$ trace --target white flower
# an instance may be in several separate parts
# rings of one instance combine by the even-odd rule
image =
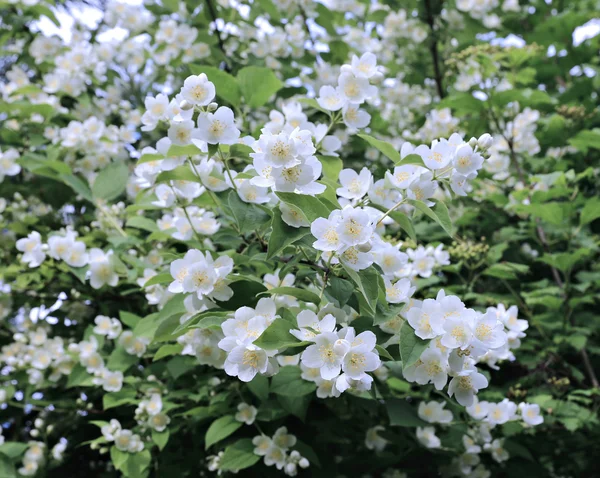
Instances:
[[[268,358],[265,351],[250,344],[248,345],[238,345],[230,351],[225,362],[224,367],[225,372],[231,376],[237,376],[242,382],[249,382],[259,373],[263,374],[267,371],[268,365]]]
[[[365,441],[365,446],[370,450],[374,450],[378,452],[384,451],[383,450],[389,441],[378,435],[378,432],[383,431],[384,427],[380,425],[376,426],[368,429],[366,434]]]
[[[219,107],[215,113],[201,113],[198,118],[197,122],[198,126],[198,138],[210,144],[235,144],[240,136],[240,132],[235,124],[233,111],[227,107]]]
[[[3,152],[0,148],[0,182],[3,181],[5,176],[15,176],[21,171],[21,167],[16,161],[19,157],[18,151],[14,149],[8,149]]]
[[[453,418],[452,411],[444,409],[445,402],[429,401],[431,402],[420,402],[418,409],[418,414],[421,419],[430,423],[450,423]]]
[[[183,86],[181,89],[181,96],[189,103],[193,105],[205,106],[212,102],[215,96],[215,87],[213,83],[208,80],[206,74],[202,73],[199,75],[194,75],[185,79]]]
[[[474,400],[471,406],[466,407],[466,410],[469,415],[475,419],[480,420],[484,419],[488,414],[489,406],[490,404],[486,401],[480,401],[474,396]]]
[[[457,348],[466,349],[470,343],[473,335],[472,321],[464,315],[457,317],[448,317],[443,324],[444,334],[441,340],[443,346],[453,349]]]
[[[436,181],[432,181],[433,175],[429,172],[422,174],[409,185],[406,194],[411,199],[422,201],[430,207],[435,204],[427,199],[431,198],[434,195],[438,187],[438,183]]]
[[[148,417],[148,425],[157,432],[161,432],[165,430],[170,422],[170,418],[166,414],[162,413],[158,413]]]
[[[94,320],[96,325],[93,330],[95,334],[107,336],[110,339],[116,339],[120,335],[122,330],[122,326],[119,320],[115,318],[110,318],[106,316],[98,315]]]
[[[357,103],[359,104],[364,102],[365,100],[374,96],[377,94],[377,87],[370,85],[368,79],[363,77],[357,77],[350,73],[341,73],[338,79],[339,90],[344,96],[348,102]]]
[[[89,256],[89,273],[90,284],[94,289],[98,289],[107,284],[113,287],[118,284],[118,276],[114,270],[114,267],[112,261],[112,249],[105,254],[101,249],[95,248],[91,248]]]
[[[38,267],[45,260],[46,256],[42,248],[41,236],[37,231],[33,231],[25,238],[20,239],[16,241],[16,249],[24,253],[21,259],[22,262],[27,263],[31,267]]]
[[[448,377],[447,368],[447,361],[442,355],[441,351],[437,347],[432,348],[430,347],[421,354],[420,362],[416,367],[414,374],[415,381],[420,384],[433,383],[437,390],[442,390],[445,385],[446,385]]]
[[[290,168],[300,163],[299,154],[298,150],[299,146],[298,142],[288,134],[284,132],[276,134],[271,134],[265,131],[253,146],[254,152],[249,155],[254,158],[254,166],[256,171],[262,176],[268,178],[271,171],[267,168]],[[257,162],[257,159],[262,161]]]
[[[108,392],[117,392],[121,390],[123,382],[123,373],[119,371],[112,372],[108,370],[104,369],[101,375],[101,384],[104,390]]]
[[[336,229],[340,239],[345,245],[352,246],[362,244],[368,241],[374,231],[374,227],[372,223],[371,217],[368,212],[360,208],[345,207],[341,212],[339,220]]]
[[[395,281],[393,284],[388,278],[384,277],[385,290],[386,294],[386,300],[390,303],[396,304],[408,301],[416,289],[412,284],[410,280],[405,278]]]
[[[435,427],[418,427],[416,433],[417,438],[425,447],[430,448],[438,448],[441,446],[441,442],[439,438],[435,434]]]
[[[497,425],[505,423],[514,418],[517,408],[516,404],[507,400],[499,403],[489,403],[488,408],[487,418],[487,422],[493,425]]]
[[[425,299],[420,307],[413,307],[408,311],[406,316],[409,323],[415,330],[415,335],[423,339],[428,339],[433,338],[444,333],[442,310],[438,302],[432,299]]]
[[[417,178],[420,171],[423,171],[423,168],[413,165],[402,165],[394,168],[393,173],[389,171],[386,172],[386,180],[394,187],[401,189],[407,189],[413,181]]]
[[[367,112],[359,108],[359,105],[351,103],[347,103],[343,108],[343,120],[346,125],[350,128],[357,129],[361,129],[366,127],[370,124],[371,116]]]
[[[286,427],[279,427],[276,431],[272,438],[273,445],[285,451],[292,447],[296,444],[297,440],[295,436],[288,433]]]
[[[197,140],[200,139],[200,131],[194,127],[194,124],[192,120],[185,120],[181,121],[172,121],[167,133],[173,145],[178,145],[183,146],[191,144],[193,139]]]
[[[507,335],[504,331],[504,325],[497,319],[496,314],[492,311],[488,311],[487,313],[482,315],[477,319],[475,321],[473,332],[475,340],[484,347],[487,348],[493,349],[501,347],[506,343],[508,339]]]
[[[365,53],[359,58],[355,55],[353,55],[351,63],[352,73],[357,77],[370,78],[378,72],[377,67],[377,57],[372,53],[369,52]]]
[[[439,141],[430,148],[425,145],[420,145],[415,149],[414,154],[418,154],[423,160],[423,162],[429,169],[434,170],[444,169],[450,162],[453,159],[454,149],[445,141]]]
[[[237,421],[245,423],[248,425],[252,425],[253,424],[257,414],[257,409],[253,406],[246,403],[240,403],[237,408],[238,412],[236,413],[235,418]]]
[[[323,218],[317,218],[311,225],[311,234],[318,240],[313,243],[313,247],[318,250],[325,251],[336,251],[341,245],[340,235],[337,231],[337,226],[340,221],[340,211],[337,210],[332,211],[327,219]]]
[[[350,348],[345,355],[342,364],[342,371],[350,378],[354,380],[361,380],[366,372],[372,372],[378,368],[381,364],[378,353],[373,352],[376,344],[376,338],[373,332],[365,331],[354,338],[350,345]]]
[[[326,332],[320,334],[314,338],[315,344],[310,346],[302,352],[301,359],[302,363],[307,367],[320,369],[321,377],[326,380],[330,380],[335,378],[340,374],[342,367],[342,361],[346,353],[349,349],[350,345],[347,341],[339,339],[336,333],[332,332]]]
[[[544,422],[544,418],[540,414],[540,409],[539,405],[535,404],[520,403],[518,407],[521,414],[522,419],[527,425],[534,426],[538,425]]]
[[[366,168],[362,168],[359,175],[353,169],[343,169],[339,175],[339,181],[342,187],[337,189],[336,192],[339,196],[349,199],[360,199],[365,195],[371,186],[373,178],[371,172]]]
[[[346,99],[340,88],[335,88],[331,86],[327,85],[328,86],[322,86],[319,91],[319,95],[316,100],[321,108],[330,111],[337,111],[341,109],[346,103]]]
[[[488,386],[488,382],[484,375],[483,375],[475,371],[469,375],[457,376],[452,379],[448,387],[448,393],[450,397],[454,395],[458,403],[466,407],[471,406],[474,401],[474,396],[479,390]]]
[[[478,153],[474,153],[473,150],[469,144],[463,144],[456,152],[453,163],[454,169],[464,176],[468,176],[469,174],[474,173],[482,167],[483,163],[483,157]]]
[[[302,341],[313,341],[318,334],[326,332],[334,332],[336,325],[336,320],[334,316],[330,314],[325,315],[320,321],[319,318],[315,313],[309,310],[302,310],[297,316],[297,323],[300,330],[291,329],[290,333]]]
[[[256,455],[262,456],[266,455],[266,454],[271,447],[272,446],[272,442],[271,438],[264,435],[260,435],[253,438],[252,442],[255,447],[253,451]]]

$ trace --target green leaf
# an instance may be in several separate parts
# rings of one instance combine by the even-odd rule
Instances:
[[[521,213],[527,213],[544,221],[554,225],[561,225],[565,219],[566,213],[569,209],[569,203],[549,202],[542,204],[537,203],[529,204],[520,204],[515,207],[515,211]]]
[[[424,340],[416,336],[414,330],[408,322],[404,322],[401,327],[400,332],[400,352],[403,368],[409,367],[417,362],[423,352],[429,344],[429,340]]]
[[[596,149],[600,149],[600,129],[596,129],[594,130],[585,130],[581,131],[576,135],[568,140],[570,144],[578,149],[586,155],[590,148]]]
[[[242,425],[242,423],[236,420],[233,415],[226,415],[219,418],[210,425],[205,436],[205,449],[207,449],[214,444],[226,438],[239,429]]]
[[[232,189],[228,196],[228,203],[237,225],[241,233],[246,233],[254,231],[260,228],[261,225],[269,221],[270,217],[264,210],[253,204],[246,203],[240,199],[236,191]]]
[[[179,344],[166,344],[161,346],[154,356],[153,359],[153,363],[161,359],[166,357],[180,354],[183,349],[183,345]]]
[[[340,157],[326,156],[319,155],[317,157],[321,163],[322,167],[323,177],[331,180],[336,183],[339,178],[339,174],[343,167],[343,162]]]
[[[381,276],[374,267],[370,267],[364,270],[357,272],[342,263],[343,268],[349,277],[356,285],[364,301],[361,305],[361,315],[365,315],[369,317],[374,317],[376,312],[377,299],[379,294],[380,282],[383,282]]]
[[[292,346],[297,346],[302,343],[288,331],[295,328],[295,325],[282,318],[276,318],[270,326],[252,343],[255,345],[265,350],[274,350]]]
[[[296,298],[305,302],[309,302],[313,303],[317,305],[322,301],[319,296],[312,292],[307,290],[293,287],[275,287],[264,292],[260,294],[261,296],[266,295],[272,295],[277,294],[295,297]]]
[[[315,197],[311,196],[285,192],[276,192],[276,195],[285,203],[300,210],[300,211],[311,224],[316,219],[320,217],[327,218],[334,209],[333,205],[329,206],[324,203]]]
[[[140,401],[136,397],[136,393],[134,389],[124,387],[123,389],[117,392],[107,393],[103,396],[103,406],[104,410],[124,405],[133,405],[138,403]]]
[[[141,317],[126,311],[120,311],[119,314],[120,319],[123,323],[133,329],[136,325],[141,319]]]
[[[121,451],[114,446],[112,446],[110,450],[111,460],[114,466],[117,470],[121,470],[127,461],[129,457],[129,453]]]
[[[386,407],[390,421],[391,426],[414,427],[428,426],[428,423],[419,418],[414,408],[407,402],[405,400],[392,398],[386,400]]]
[[[168,429],[163,430],[165,431],[159,432],[152,430],[152,439],[153,441],[158,447],[161,451],[164,449],[169,439],[170,433]]]
[[[448,210],[445,204],[441,201],[437,202],[433,209],[426,205],[424,202],[416,200],[408,199],[407,201],[420,211],[432,219],[439,224],[450,237],[454,237],[452,221],[451,221]]]
[[[9,457],[3,453],[0,452],[0,476],[3,478],[16,478],[17,476],[15,466]]]
[[[87,372],[86,368],[80,365],[81,364],[76,364],[71,371],[71,373],[69,374],[66,387],[69,388],[80,386],[93,386],[93,377]]]
[[[266,104],[272,96],[284,86],[274,73],[270,68],[254,66],[249,66],[240,70],[237,74],[237,80],[240,86],[241,91],[247,105],[252,108],[260,107]]]
[[[19,457],[24,454],[28,447],[27,443],[15,442],[8,442],[8,441],[0,445],[0,453],[12,459],[15,459]]]
[[[131,227],[151,232],[157,231],[159,229],[155,221],[145,217],[141,216],[134,216],[127,220],[126,227]]]
[[[279,254],[288,246],[301,239],[310,233],[309,228],[294,228],[285,223],[281,218],[281,212],[276,206],[273,210],[273,215],[271,223],[272,232],[271,232],[268,243],[267,260]]]
[[[100,171],[92,186],[92,194],[94,198],[109,201],[114,199],[120,195],[125,191],[127,182],[129,177],[129,170],[127,166],[123,161],[111,164]]]
[[[94,202],[92,191],[87,183],[77,176],[70,174],[64,174],[59,177],[63,182],[72,188],[76,193],[80,195],[85,199],[91,202]]]
[[[580,221],[580,225],[588,224],[597,219],[600,218],[600,197],[596,196],[586,200],[585,204],[581,211]]]
[[[144,449],[143,451],[135,453],[130,453],[125,464],[123,468],[123,473],[129,477],[134,478],[142,477],[144,471],[150,466],[151,462],[151,455],[149,449]]]
[[[252,443],[252,439],[248,438],[239,440],[225,449],[223,454],[220,458],[219,463],[219,470],[228,471],[236,471],[251,467],[259,461],[261,457],[254,453],[254,446]]]
[[[139,362],[139,357],[129,354],[125,350],[122,346],[117,346],[113,351],[109,357],[107,364],[107,368],[112,371],[120,371],[124,372],[131,366]]]
[[[392,356],[386,349],[379,345],[376,345],[376,349],[380,356],[388,360],[394,361],[395,360]]]
[[[517,275],[527,273],[529,270],[529,266],[521,264],[515,263],[505,262],[494,264],[483,271],[483,275],[505,279],[518,279]]]
[[[241,92],[239,84],[235,77],[228,73],[215,67],[202,65],[193,65],[189,65],[191,72],[196,75],[203,73],[207,75],[208,79],[215,84],[216,95],[232,105],[238,107],[241,103]]]
[[[156,181],[157,184],[162,183],[167,183],[171,181],[183,181],[200,182],[200,179],[192,170],[187,163],[172,170],[162,172],[157,176]]]
[[[142,288],[146,288],[153,285],[160,284],[165,284],[173,282],[173,276],[169,273],[160,273],[162,274],[157,274],[153,276],[145,282]]]
[[[268,378],[261,374],[257,374],[252,380],[246,384],[249,390],[258,398],[263,402],[268,400],[269,394],[269,382]]]
[[[379,150],[381,152],[394,163],[400,163],[401,159],[400,154],[393,145],[385,141],[379,140],[368,135],[364,134],[358,134],[357,136],[365,140],[372,146]]]
[[[416,165],[424,167],[426,167],[420,155],[414,154],[409,154],[395,163],[396,166],[409,165]]]
[[[295,366],[285,366],[280,368],[279,372],[272,378],[270,390],[274,394],[292,397],[297,397],[313,393],[316,389],[316,385],[312,382],[305,381],[301,377],[301,371],[299,367]]]

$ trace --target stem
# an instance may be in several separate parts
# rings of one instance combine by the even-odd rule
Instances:
[[[215,31],[218,41],[219,48],[223,54],[224,58],[224,70],[230,73],[231,69],[227,61],[227,55],[222,37],[221,38],[221,33],[218,27],[217,20],[217,15],[211,0],[205,0],[210,15],[215,26]]]
[[[218,208],[218,203],[215,196],[214,195],[213,191],[212,191],[206,187],[206,186],[203,182],[199,173],[195,165],[191,159],[192,158],[188,158],[188,161],[193,170],[195,174],[198,178],[200,183],[205,189],[208,193],[217,208]]]
[[[437,41],[437,34],[435,30],[435,19],[432,10],[430,0],[424,0],[426,13],[427,16],[426,20],[431,32],[431,43],[430,47],[433,63],[435,81],[438,94],[442,100],[445,96],[445,92],[443,86],[443,78],[439,63],[439,55]]]
[[[106,207],[99,202],[97,202],[96,205],[102,212],[104,214],[106,218],[113,226],[123,237],[127,237],[127,234],[119,224],[116,218],[113,216],[111,210]]]
[[[317,63],[322,63],[323,61],[319,53],[317,52],[316,47],[316,42],[309,27],[305,10],[301,7],[300,8],[300,13],[303,20],[303,23],[308,36],[317,61]]]
[[[405,197],[391,208],[385,212],[383,216],[380,218],[376,224],[376,227],[392,212],[398,207],[403,204],[406,200]]]

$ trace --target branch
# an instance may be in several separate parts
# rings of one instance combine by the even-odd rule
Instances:
[[[441,100],[446,96],[443,86],[443,78],[439,63],[439,54],[437,42],[437,36],[434,25],[435,21],[431,7],[430,0],[425,0],[426,20],[430,28],[432,39],[430,49],[432,56],[434,72],[434,76],[437,90]]]
[[[215,32],[217,36],[219,48],[223,54],[224,58],[224,71],[230,72],[231,70],[227,61],[227,55],[222,37],[221,38],[221,33],[218,27],[217,20],[217,15],[211,0],[205,0],[207,7],[213,22],[215,26]]]

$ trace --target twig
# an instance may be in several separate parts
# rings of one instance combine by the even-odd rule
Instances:
[[[217,36],[218,42],[219,47],[223,54],[224,58],[224,70],[230,73],[231,69],[227,61],[227,55],[222,37],[221,38],[221,33],[218,27],[217,20],[217,15],[211,0],[205,0],[208,9],[213,22],[215,26],[215,32]]]
[[[435,21],[431,7],[430,0],[425,0],[425,7],[427,16],[426,20],[430,28],[432,38],[430,48],[433,62],[434,74],[437,91],[442,100],[445,96],[445,92],[443,86],[443,78],[439,63],[439,55],[437,42],[437,38],[434,25]]]

